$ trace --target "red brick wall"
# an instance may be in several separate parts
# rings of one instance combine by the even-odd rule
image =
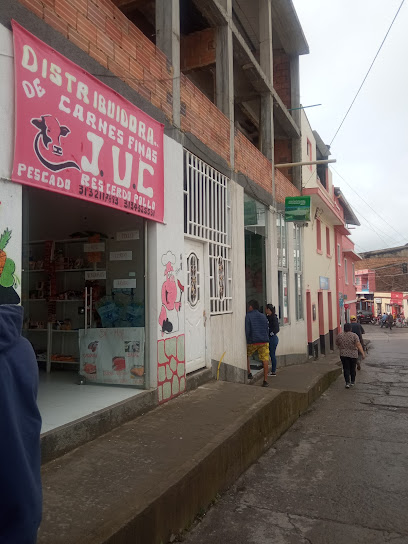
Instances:
[[[270,161],[240,132],[236,129],[235,134],[235,170],[242,173],[262,187],[267,191],[272,194],[272,166]]]
[[[25,6],[109,70],[157,107],[161,109],[170,120],[172,119],[172,69],[168,64],[166,57],[151,41],[142,34],[110,0],[18,0]]]
[[[288,56],[282,49],[273,51],[273,84],[276,91],[287,108],[291,108],[291,89],[290,66],[290,61]]]
[[[22,4],[113,73],[124,81],[137,92],[163,111],[170,121],[172,120],[172,69],[163,53],[109,0],[19,0]],[[230,130],[229,121],[207,97],[186,77],[182,73],[181,80],[181,127],[183,131],[191,133],[230,164]],[[235,136],[235,160],[236,170],[241,172],[257,183],[267,191],[272,194],[272,165],[265,156],[244,137],[238,130]],[[286,105],[290,107],[290,92],[289,59],[283,52],[275,51],[274,66],[275,75],[274,80],[275,86]],[[285,201],[283,197],[300,194],[284,175],[277,172],[277,199],[281,202]],[[208,56],[201,58],[203,63],[215,58],[215,44],[211,40],[211,30],[202,32],[200,39],[207,43]]]
[[[292,140],[275,140],[274,145],[274,152],[275,164],[289,163],[292,162]],[[292,181],[292,169],[288,168],[282,169],[280,169],[286,178]]]
[[[181,74],[181,129],[194,135],[212,150],[216,152],[230,164],[230,126],[228,118],[185,76]]]
[[[284,203],[285,201],[285,197],[290,196],[300,196],[300,192],[283,174],[279,169],[275,169],[275,197],[277,202]]]
[[[181,37],[180,52],[180,62],[182,72],[193,69],[215,64],[216,60],[216,28],[210,28],[202,31],[193,33],[187,36]]]

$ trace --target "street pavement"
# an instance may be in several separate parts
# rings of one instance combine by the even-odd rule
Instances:
[[[384,329],[368,324],[365,337],[371,340],[372,348],[357,374],[356,387],[345,390],[343,375],[335,382],[267,453],[263,455],[209,511],[183,539],[186,544],[264,544],[408,544],[408,329]]]

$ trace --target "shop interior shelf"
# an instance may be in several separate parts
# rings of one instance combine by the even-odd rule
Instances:
[[[64,303],[76,302],[76,303],[80,302],[84,302],[84,299],[52,299],[51,302]]]
[[[30,328],[28,329],[23,329],[24,331],[35,332],[47,332],[47,329],[43,328],[42,329],[40,328]]]
[[[78,330],[73,329],[69,330],[64,330],[52,329],[52,333],[78,333]]]
[[[79,364],[79,361],[77,360],[57,360],[59,359],[55,360],[53,359],[49,362],[54,363],[72,364]]]
[[[53,241],[56,243],[74,243],[85,242],[89,242],[89,238],[83,237],[81,238],[73,238],[58,240]],[[25,242],[24,245],[29,245],[44,244],[50,240],[30,240],[29,242]]]
[[[71,269],[56,269],[55,271],[56,273],[75,272],[79,272],[94,271],[96,270],[92,268],[75,268]],[[27,270],[23,270],[23,273],[42,273],[47,271],[44,269],[29,269]],[[96,269],[97,272],[99,270],[97,269]]]
[[[90,268],[76,268],[72,269],[56,269],[55,272],[58,273],[69,272],[94,271],[94,269]]]

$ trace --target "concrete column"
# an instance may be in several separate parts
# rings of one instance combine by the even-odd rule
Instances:
[[[290,69],[291,91],[291,108],[300,108],[300,83],[299,60],[299,56],[297,55],[290,58]],[[302,160],[301,137],[292,139],[292,162],[299,162]],[[292,182],[300,191],[302,184],[302,167],[294,167],[292,170]],[[301,109],[296,109],[291,111],[292,117],[299,128],[301,128]]]
[[[167,57],[171,63],[173,68],[173,98],[173,125],[180,129],[180,4],[179,0],[156,0],[156,45]]]
[[[273,86],[273,56],[271,0],[259,0],[259,25],[260,41],[259,45],[260,51],[260,66],[265,75]],[[262,152],[272,163],[272,185],[273,197],[275,200],[274,156],[274,133],[273,110],[273,99],[272,94],[268,92],[261,96],[260,129],[260,148]]]
[[[230,23],[232,19],[232,0],[221,0],[220,3],[225,11],[229,23],[217,28],[216,51],[216,106],[229,118],[230,124],[230,158],[231,168],[234,169],[234,85],[233,62],[233,42],[232,31]]]

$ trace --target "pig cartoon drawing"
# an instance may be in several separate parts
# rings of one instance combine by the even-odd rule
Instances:
[[[181,307],[181,297],[184,290],[184,286],[178,280],[176,284],[176,280],[174,274],[174,266],[176,262],[176,256],[170,252],[168,252],[162,256],[162,263],[165,268],[164,272],[165,278],[161,291],[162,306],[158,321],[161,328],[162,335],[175,333],[179,331],[179,314]],[[179,300],[177,300],[178,296],[178,290],[180,291]]]

